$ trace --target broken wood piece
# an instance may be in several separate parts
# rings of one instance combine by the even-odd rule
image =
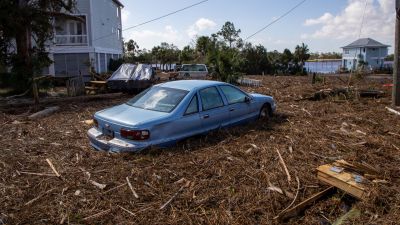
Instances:
[[[363,177],[356,174],[345,171],[340,172],[336,172],[331,169],[334,166],[330,164],[326,164],[318,167],[317,170],[318,171],[317,176],[318,179],[323,182],[336,187],[353,196],[356,198],[361,200],[367,197],[367,192],[366,188],[359,180],[359,179],[363,180]]]
[[[102,189],[106,188],[107,185],[106,184],[102,184],[97,182],[93,180],[90,180],[89,182],[100,189],[104,190]]]
[[[275,219],[282,221],[297,216],[302,212],[309,206],[313,204],[320,199],[333,193],[335,189],[335,187],[331,186],[330,187],[322,191],[317,193],[291,208],[285,211],[280,213]]]
[[[400,116],[400,112],[388,107],[385,107],[388,111],[395,114]]]
[[[89,119],[91,120],[84,120],[84,123],[88,125],[93,125],[94,123],[93,119]]]
[[[29,116],[27,117],[32,120],[42,118],[48,116],[52,114],[60,109],[58,106],[53,106],[55,107],[49,107],[41,111],[35,113]]]
[[[90,216],[83,218],[83,220],[87,220],[101,216],[107,214],[112,210],[110,209],[106,210],[105,210]]]
[[[134,197],[138,199],[139,197],[135,190],[134,189],[131,183],[130,182],[128,177],[126,177],[126,180],[128,185],[134,196]]]
[[[61,177],[61,176],[56,169],[52,163],[50,159],[46,158],[46,162],[48,163],[52,170],[55,174],[57,177]]]
[[[290,204],[275,217],[274,219],[277,219],[281,213],[285,212],[287,210],[293,205],[297,198],[299,193],[300,187],[300,182],[298,177],[296,175],[297,187],[297,188],[295,196]]]
[[[190,181],[187,181],[185,185],[181,186],[181,187],[167,202],[162,205],[159,209],[162,210],[170,204],[177,196],[185,187],[189,187],[190,183]]]
[[[278,152],[279,160],[287,176],[288,183],[290,184],[291,180],[291,177],[288,170],[286,165],[278,149],[276,149],[277,154]]]

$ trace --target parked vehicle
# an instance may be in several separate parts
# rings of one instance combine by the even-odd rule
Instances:
[[[157,80],[156,73],[152,66],[147,64],[130,64],[122,64],[111,76],[107,81],[107,85],[109,89],[113,91],[132,92],[139,92],[144,90],[149,87]]]
[[[125,103],[114,107],[97,112],[94,116],[94,122],[95,126],[88,131],[89,142],[95,149],[118,152],[125,151],[140,151],[151,146],[159,146],[164,147],[175,143],[179,140],[192,136],[205,133],[220,128],[239,124],[260,118],[267,121],[272,115],[276,108],[274,99],[270,96],[246,93],[235,86],[223,82],[199,80],[181,80],[158,84],[144,91]]]
[[[179,73],[178,78],[183,79],[205,79],[208,74],[208,70],[206,65],[202,64],[183,64],[180,69]]]

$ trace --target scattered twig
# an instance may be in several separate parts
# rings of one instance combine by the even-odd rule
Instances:
[[[25,206],[29,205],[36,201],[40,198],[54,190],[56,188],[53,188],[39,195],[33,199],[29,201],[26,203],[25,202]]]
[[[105,210],[90,216],[83,218],[83,220],[87,220],[97,217],[107,214],[112,210],[110,209],[106,210]]]
[[[277,219],[281,213],[286,211],[287,210],[293,205],[297,198],[299,193],[300,187],[300,182],[298,177],[296,175],[297,186],[297,190],[294,198],[291,203],[274,218],[275,219]]]
[[[278,149],[276,149],[277,154],[278,152],[279,160],[283,168],[284,169],[287,176],[288,183],[290,184],[291,180],[291,177],[288,170],[286,165]]]
[[[55,168],[50,159],[47,158],[46,160],[49,165],[57,177],[61,177],[61,176]]]
[[[342,158],[340,157],[330,157],[321,155],[313,152],[308,152],[312,155],[326,159],[333,160],[337,160]]]
[[[187,181],[185,185],[181,186],[181,187],[167,202],[162,205],[159,209],[162,210],[171,203],[184,188],[189,186],[190,185],[190,181]]]
[[[133,216],[136,216],[136,214],[125,208],[121,206],[117,205],[117,206],[126,212]]]
[[[385,107],[388,111],[395,114],[400,116],[400,112],[388,107]]]
[[[124,186],[128,184],[126,183],[122,183],[124,184],[119,185],[104,192],[102,193],[105,194],[112,191],[116,189]]]
[[[134,189],[131,183],[130,182],[128,177],[126,177],[126,180],[128,185],[132,192],[134,196],[134,197],[138,199],[139,197],[135,190]]]
[[[32,172],[18,171],[20,174],[36,175],[39,176],[49,176],[53,177],[58,175],[53,174],[39,173]]]

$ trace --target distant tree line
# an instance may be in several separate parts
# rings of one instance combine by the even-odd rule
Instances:
[[[304,65],[311,55],[308,46],[303,43],[296,46],[293,52],[286,48],[282,53],[275,50],[270,52],[262,45],[254,45],[249,42],[245,42],[240,36],[241,30],[235,28],[234,24],[228,21],[222,26],[221,30],[209,36],[201,36],[197,37],[192,44],[186,46],[181,49],[174,45],[163,42],[159,45],[154,47],[150,50],[139,48],[135,41],[131,40],[125,43],[125,56],[121,62],[138,62],[156,64],[160,68],[166,70],[172,69],[172,64],[197,63],[202,63],[207,64],[216,78],[224,81],[231,82],[235,81],[241,74],[284,74],[301,75],[305,74]],[[114,68],[117,67],[117,64],[111,63]]]

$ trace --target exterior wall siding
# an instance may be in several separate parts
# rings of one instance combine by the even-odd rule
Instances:
[[[122,54],[122,35],[121,14],[120,10],[114,1],[110,0],[91,0],[94,5],[92,5],[92,46],[102,48],[119,50]]]

